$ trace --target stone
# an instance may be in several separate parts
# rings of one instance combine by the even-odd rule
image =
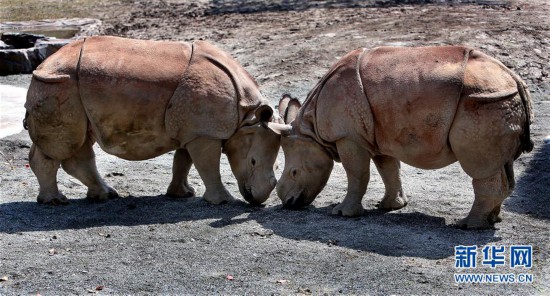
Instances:
[[[21,74],[29,74],[45,59],[52,54],[71,41],[70,39],[54,39],[44,38],[46,39],[37,40],[33,47],[27,48],[12,49],[0,50],[0,75]]]
[[[44,50],[44,58],[45,58],[56,52],[58,50],[63,46],[75,40],[70,39],[65,39],[47,38],[49,39],[45,39],[37,41],[35,47],[40,50]]]
[[[2,41],[0,41],[0,50],[9,49],[13,49],[13,46],[7,44]]]
[[[26,49],[20,49],[0,50],[0,75],[20,74],[29,73],[33,72],[33,60],[35,60],[34,56],[34,47],[32,50]]]
[[[24,31],[22,32],[15,32],[3,33],[0,37],[0,75],[23,74],[30,74],[42,61],[65,45],[78,38],[85,36],[96,35],[101,33],[101,21],[94,19],[61,19],[59,20],[51,20],[20,22],[8,22],[0,23],[0,32],[15,31]],[[49,32],[53,35],[55,34],[71,32],[70,39],[58,39],[54,37],[50,37],[40,34],[24,33],[33,30],[37,30],[40,32]]]
[[[21,49],[33,47],[38,40],[46,38],[46,36],[37,34],[22,33],[14,32],[7,32],[0,35],[0,40],[16,49]]]

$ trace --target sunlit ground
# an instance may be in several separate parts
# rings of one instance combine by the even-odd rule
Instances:
[[[24,102],[26,97],[27,89],[8,85],[0,84],[0,138],[6,137],[6,136],[20,132],[23,128],[22,122],[25,114]]]

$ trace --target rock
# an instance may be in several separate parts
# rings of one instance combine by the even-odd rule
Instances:
[[[73,39],[58,39],[39,34],[23,33],[3,33],[0,37],[0,70],[0,75],[23,74],[29,74],[45,59],[70,42],[79,36],[96,35],[100,33],[101,21],[94,19],[62,19],[58,20],[31,21],[25,22],[8,22],[0,23],[0,31],[7,31],[20,30],[24,31],[37,30],[46,31],[51,30],[52,34],[56,33],[74,30],[69,37],[74,36]]]
[[[0,75],[18,74],[27,73],[31,73],[33,70],[32,60],[34,60],[34,50],[22,49],[13,49],[9,50],[0,50]]]
[[[46,36],[37,34],[20,33],[12,32],[7,32],[0,35],[0,40],[16,49],[22,49],[27,48],[34,47],[37,40],[46,38]]]
[[[57,50],[68,43],[72,40],[66,39],[47,39],[36,41],[35,47],[20,49],[12,49],[0,50],[0,75],[21,74],[29,74],[46,58],[57,51]]]
[[[63,46],[73,41],[74,40],[68,39],[63,39],[47,38],[49,39],[38,40],[35,46],[37,48],[44,48],[45,50],[44,57],[47,57],[54,53],[58,50]]]
[[[13,49],[13,46],[7,44],[2,41],[0,41],[0,50],[9,49]]]

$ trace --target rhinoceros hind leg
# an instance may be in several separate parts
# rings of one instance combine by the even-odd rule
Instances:
[[[236,200],[225,188],[221,181],[220,168],[221,147],[222,145],[221,140],[211,139],[203,137],[199,137],[188,143],[186,146],[193,163],[205,185],[205,191],[203,198],[208,202],[212,204],[220,204]]]
[[[370,162],[371,154],[355,142],[343,139],[336,142],[337,148],[341,161],[346,173],[348,181],[347,192],[345,197],[341,204],[337,205],[332,212],[333,215],[352,216],[359,216],[363,214],[364,210],[361,203],[363,197],[366,191],[370,177]]]
[[[167,190],[167,196],[173,197],[184,198],[191,197],[195,196],[195,192],[194,188],[189,185],[188,180],[188,176],[190,169],[192,165],[192,161],[191,157],[186,149],[177,149],[174,156],[172,171],[173,173],[172,180]]]
[[[502,191],[503,197],[501,203],[496,206],[490,213],[488,218],[491,223],[497,223],[503,221],[500,214],[502,202],[504,199],[511,195],[515,187],[515,179],[513,167],[513,163],[514,162],[510,161],[505,164],[503,171],[501,171],[501,179],[503,184],[506,184],[502,187],[503,193]]]
[[[92,144],[88,139],[71,158],[66,159],[61,162],[62,167],[66,172],[80,181],[86,186],[88,187],[87,198],[94,200],[102,201],[118,197],[118,193],[112,188],[106,185],[104,181],[98,173],[95,161],[95,154],[92,147]]]
[[[492,176],[484,179],[473,179],[472,183],[474,188],[475,199],[470,212],[467,217],[459,221],[456,225],[462,228],[475,229],[481,229],[492,228],[495,222],[501,222],[500,211],[502,203],[510,194],[513,188],[509,181],[505,168],[503,167],[499,172]]]
[[[68,204],[68,200],[63,194],[59,192],[57,184],[57,172],[60,165],[60,161],[47,157],[34,143],[30,150],[29,157],[29,161],[31,169],[36,176],[39,183],[39,194],[37,198],[38,203],[43,204],[50,204],[54,205],[63,204]]]
[[[379,155],[372,158],[380,174],[385,186],[385,193],[383,198],[379,204],[377,205],[379,209],[387,211],[397,210],[406,206],[408,202],[408,198],[403,191],[400,175],[400,161],[393,157],[383,155]]]

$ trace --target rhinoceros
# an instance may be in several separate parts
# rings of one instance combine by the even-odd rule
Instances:
[[[369,181],[370,159],[375,163],[385,186],[385,194],[379,205],[382,210],[395,210],[405,206],[408,200],[403,190],[400,175],[400,161],[421,169],[437,169],[458,161],[464,170],[473,180],[475,199],[469,215],[458,222],[458,226],[466,228],[487,228],[500,221],[501,204],[514,188],[513,162],[523,152],[530,152],[533,147],[529,127],[532,121],[531,100],[526,85],[519,77],[497,60],[475,49],[457,46],[407,48],[399,47],[379,47],[371,50],[358,49],[349,53],[337,62],[310,92],[292,125],[267,124],[275,131],[284,135],[281,141],[285,157],[285,166],[277,187],[277,193],[286,208],[300,208],[310,204],[326,185],[335,161],[341,162],[347,175],[347,193],[343,201],[332,210],[334,215],[357,216],[364,212],[361,202]]]
[[[70,43],[48,58],[34,71],[25,106],[27,111],[25,125],[33,142],[30,153],[30,166],[38,180],[40,188],[37,199],[39,203],[67,203],[67,199],[58,189],[56,175],[59,166],[88,187],[87,198],[102,200],[118,196],[117,192],[106,184],[98,174],[92,145],[96,142],[107,153],[129,160],[145,160],[175,150],[172,179],[166,195],[180,197],[194,196],[195,192],[186,179],[193,163],[205,185],[204,200],[216,204],[234,200],[222,183],[219,169],[221,152],[226,153],[232,170],[238,182],[240,192],[248,202],[256,204],[265,201],[276,184],[273,168],[280,145],[280,136],[269,130],[265,123],[272,118],[273,111],[261,94],[255,81],[240,65],[225,52],[204,41],[197,41],[193,43],[137,40],[103,36],[87,38]]]

